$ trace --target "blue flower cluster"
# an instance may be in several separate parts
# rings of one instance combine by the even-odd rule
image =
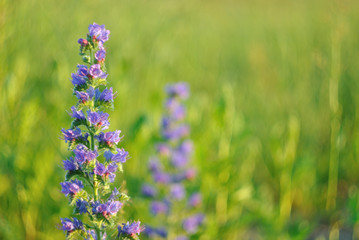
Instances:
[[[102,132],[109,128],[109,114],[103,111],[109,108],[113,108],[113,100],[116,95],[111,88],[107,88],[107,75],[105,67],[106,50],[103,45],[109,38],[110,31],[105,29],[104,25],[93,24],[89,25],[89,32],[86,39],[79,39],[80,51],[84,64],[77,66],[77,71],[71,75],[71,81],[74,86],[74,94],[78,100],[76,105],[71,107],[69,114],[73,119],[70,129],[62,129],[63,138],[72,152],[72,156],[63,161],[63,167],[67,172],[65,182],[61,183],[62,193],[69,198],[70,203],[74,208],[74,213],[87,223],[82,222],[77,218],[70,219],[66,218],[61,219],[62,225],[61,229],[65,232],[68,239],[76,239],[80,236],[84,239],[110,239],[138,239],[139,233],[145,229],[140,226],[140,222],[124,223],[120,225],[121,217],[119,213],[125,201],[129,199],[127,195],[119,192],[116,187],[111,190],[111,186],[115,179],[118,170],[122,171],[122,164],[126,162],[129,153],[117,146],[122,138],[120,130],[109,132]]]
[[[173,239],[187,239],[198,231],[198,227],[204,222],[204,215],[197,212],[202,202],[201,195],[196,192],[191,194],[187,197],[186,185],[188,185],[188,181],[193,180],[196,175],[196,171],[189,164],[193,150],[193,144],[188,138],[190,130],[188,125],[184,121],[186,114],[186,110],[182,100],[188,99],[189,93],[188,84],[181,82],[165,87],[168,97],[165,103],[166,114],[162,117],[161,132],[163,141],[156,145],[157,156],[150,159],[149,163],[149,167],[153,180],[154,184],[144,184],[142,187],[142,194],[151,199],[150,207],[150,211],[157,219],[162,217],[162,221],[163,226],[159,227],[151,226],[146,226],[145,234],[150,237],[159,237]]]

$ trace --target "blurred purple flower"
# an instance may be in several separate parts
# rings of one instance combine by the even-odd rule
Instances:
[[[203,214],[197,214],[192,216],[191,216],[187,218],[183,221],[183,229],[189,234],[193,234],[197,232],[199,225],[203,224],[204,216]]]
[[[182,235],[178,236],[174,239],[177,240],[188,240],[190,239],[186,236]]]
[[[157,195],[157,191],[153,186],[146,184],[142,186],[142,194],[147,197],[151,197],[151,198],[156,196]]]
[[[200,193],[196,193],[192,194],[189,198],[188,203],[189,206],[193,207],[197,207],[201,205],[202,203],[202,197]]]
[[[186,155],[181,152],[177,151],[173,151],[171,159],[171,162],[174,167],[183,167],[187,164],[189,160],[187,156],[188,155]]]
[[[168,233],[166,229],[162,227],[163,228],[154,228],[147,225],[146,226],[144,232],[145,235],[151,238],[154,238],[155,236],[159,236],[163,238],[167,238]]]
[[[178,150],[179,151],[183,153],[188,155],[192,153],[193,151],[193,142],[190,140],[185,140],[179,145]]]
[[[167,214],[169,210],[169,206],[168,202],[155,201],[154,200],[151,204],[150,210],[151,208],[151,213],[155,215],[160,214]]]
[[[174,120],[180,120],[184,118],[186,112],[184,106],[180,104],[180,103],[177,99],[173,98],[169,98],[166,103],[166,107],[168,110],[170,114],[170,117]]]
[[[168,94],[171,96],[177,96],[181,98],[182,99],[187,99],[189,95],[189,87],[187,83],[183,82],[179,82],[179,83],[168,85],[167,84],[166,90],[167,94]]]
[[[161,172],[153,172],[153,177],[154,181],[158,183],[167,184],[171,182],[171,175],[167,173]]]
[[[161,144],[157,144],[156,146],[157,152],[160,154],[158,155],[165,156],[169,156],[171,152],[171,148],[168,144],[164,143],[159,143]]]
[[[185,197],[186,193],[184,188],[182,184],[173,184],[172,186],[171,184],[170,190],[170,194],[173,199],[177,200],[181,200]]]
[[[152,173],[155,173],[160,171],[162,167],[160,163],[159,162],[158,158],[154,157],[152,157],[149,161],[149,168]]]
[[[176,140],[184,137],[188,135],[189,133],[189,126],[183,124],[175,127],[165,129],[164,128],[162,133],[164,138],[171,140]]]

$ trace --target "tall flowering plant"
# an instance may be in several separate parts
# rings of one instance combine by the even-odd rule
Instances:
[[[182,101],[188,98],[189,94],[188,84],[181,82],[165,87],[168,97],[165,103],[165,113],[162,119],[161,131],[162,141],[156,145],[157,156],[150,159],[149,164],[149,169],[153,178],[152,184],[143,184],[142,189],[143,195],[151,199],[150,208],[150,212],[160,220],[160,226],[152,226],[155,221],[151,221],[151,225],[146,226],[145,234],[151,238],[161,238],[181,240],[185,240],[197,233],[199,226],[203,223],[204,215],[197,212],[202,200],[200,193],[186,190],[186,186],[190,188],[190,181],[194,179],[196,175],[195,169],[190,166],[190,161],[193,148],[193,142],[188,138],[189,132],[189,127],[185,122],[186,109]]]
[[[71,107],[69,113],[73,120],[70,129],[62,129],[63,139],[68,145],[72,152],[72,156],[63,161],[63,167],[67,171],[65,181],[61,183],[62,192],[69,200],[70,205],[74,207],[74,218],[61,218],[61,228],[66,234],[66,239],[86,239],[90,240],[111,239],[138,239],[138,235],[144,230],[139,221],[120,223],[121,217],[119,213],[123,205],[129,198],[126,194],[120,192],[117,188],[112,186],[118,171],[122,171],[122,164],[126,162],[129,154],[123,148],[119,148],[118,145],[122,138],[120,130],[104,132],[109,128],[109,114],[103,111],[113,108],[113,100],[116,95],[111,88],[107,87],[107,76],[105,65],[106,51],[104,44],[109,38],[110,31],[105,29],[104,25],[94,24],[89,25],[89,32],[85,39],[79,39],[80,53],[84,63],[77,66],[77,72],[72,74],[71,80],[74,87],[73,94],[77,99],[76,105]]]

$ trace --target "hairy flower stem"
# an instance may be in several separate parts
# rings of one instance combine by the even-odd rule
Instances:
[[[94,175],[93,191],[94,193],[94,200],[97,201],[98,199],[98,184],[97,175]],[[94,135],[92,131],[90,131],[90,135],[91,139],[90,146],[91,150],[94,150],[95,148]]]
[[[94,190],[94,200],[97,201],[98,199],[98,184],[97,177],[98,176],[94,175],[94,188],[93,186]]]
[[[99,239],[101,239],[101,230],[97,227],[95,227],[95,230],[97,239],[101,240]]]
[[[94,140],[94,135],[90,130],[91,141],[90,146],[91,150],[94,150],[95,147],[93,146],[95,145]]]
[[[98,199],[98,184],[97,175],[94,175],[94,181],[93,185],[94,199],[96,202]],[[94,135],[92,131],[90,131],[89,130],[91,139],[90,146],[91,150],[94,150],[95,148]],[[101,238],[101,231],[99,227],[97,226],[95,226],[95,230],[97,239],[100,240]]]

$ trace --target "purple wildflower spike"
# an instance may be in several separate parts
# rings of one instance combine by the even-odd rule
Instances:
[[[127,195],[119,192],[117,188],[113,186],[116,174],[128,157],[128,152],[118,146],[122,138],[120,130],[105,132],[109,127],[109,115],[106,111],[113,106],[113,100],[116,94],[111,87],[107,87],[107,76],[105,63],[106,55],[104,44],[109,38],[110,31],[106,29],[104,25],[94,23],[89,25],[87,37],[79,39],[80,49],[80,54],[84,63],[77,65],[77,71],[71,74],[71,81],[74,86],[73,93],[77,99],[77,104],[71,108],[69,115],[73,118],[70,129],[62,129],[62,138],[68,145],[73,155],[63,161],[63,167],[67,172],[65,181],[60,183],[62,193],[69,198],[71,205],[75,205],[74,213],[81,217],[86,214],[86,223],[82,223],[78,218],[61,218],[61,228],[66,234],[67,238],[104,240],[108,239],[106,232],[113,232],[118,228],[116,215],[123,206],[123,202],[128,200]],[[122,237],[132,237],[143,230],[139,222],[125,224],[121,228]],[[113,188],[111,195],[107,196]]]
[[[155,186],[144,184],[142,188],[142,194],[153,199],[150,205],[150,212],[158,218],[162,218],[163,222],[170,218],[177,218],[184,215],[187,216],[183,221],[182,225],[172,226],[167,225],[169,233],[173,239],[190,239],[190,235],[195,234],[203,221],[202,214],[193,215],[193,213],[186,213],[186,211],[193,211],[201,205],[201,198],[200,194],[193,194],[187,199],[187,191],[184,186],[184,182],[195,178],[197,171],[189,166],[193,150],[193,142],[187,138],[190,132],[189,126],[184,121],[186,113],[186,109],[182,102],[185,99],[189,97],[189,88],[187,83],[177,83],[166,86],[166,90],[168,97],[164,104],[165,112],[161,122],[161,133],[162,141],[156,145],[158,157],[151,157],[149,164],[149,168]],[[158,228],[148,225],[145,234],[151,238],[161,237],[166,238],[168,233],[162,236],[157,232]],[[187,234],[175,237],[179,232],[183,232],[183,227]],[[182,213],[178,212],[180,208]],[[165,215],[165,219],[162,215]]]

